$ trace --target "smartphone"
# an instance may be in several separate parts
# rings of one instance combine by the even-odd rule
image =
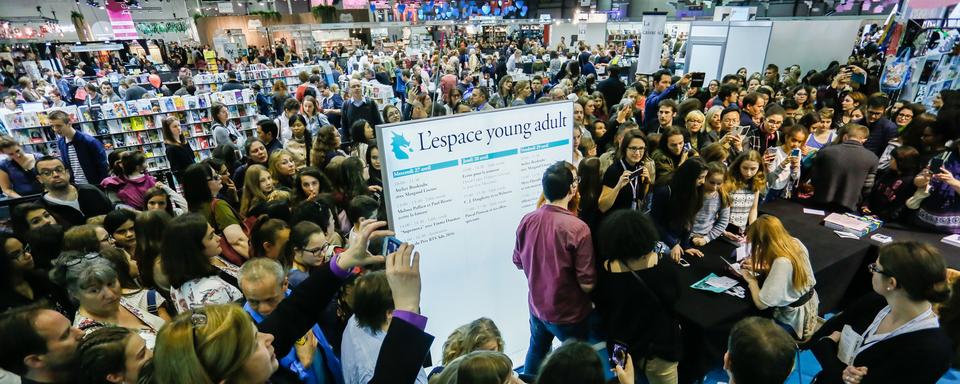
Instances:
[[[798,148],[792,150],[790,156],[795,157],[799,157],[801,154],[800,148],[799,150]]]
[[[930,160],[929,166],[929,170],[932,174],[936,174],[940,173],[944,162],[942,158],[940,157],[935,157]]]
[[[625,367],[627,359],[627,353],[628,349],[627,345],[618,341],[613,341],[611,350],[610,355],[610,361],[611,365],[616,366]]]
[[[691,80],[690,87],[693,88],[699,88],[703,87],[705,80],[705,73],[701,72],[695,72],[691,73]]]
[[[690,152],[692,149],[692,147],[690,143],[689,142],[684,144],[684,151],[686,152]]]
[[[390,236],[385,238],[383,244],[383,250],[382,255],[386,256],[397,251],[402,243],[400,240],[394,237]]]
[[[679,266],[680,265],[684,267],[689,267],[690,265],[690,263],[686,260],[684,258],[680,258],[679,262]]]
[[[744,126],[739,126],[737,129],[736,133],[738,136],[745,137],[748,132],[749,132],[750,126],[748,125]]]
[[[866,83],[866,77],[864,74],[858,73],[853,73],[851,76],[851,81],[855,83],[860,84],[862,85]]]

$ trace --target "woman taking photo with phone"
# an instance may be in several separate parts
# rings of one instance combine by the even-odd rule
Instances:
[[[809,254],[805,246],[785,229],[778,218],[768,215],[762,215],[747,230],[746,238],[750,257],[742,263],[742,277],[747,281],[750,298],[756,307],[761,310],[772,308],[774,320],[791,334],[796,340],[807,340],[820,325],[818,314],[819,299],[814,289],[816,282],[809,259]]]
[[[660,263],[661,255],[657,253],[658,232],[649,217],[635,210],[620,210],[610,214],[599,227],[598,240],[600,254],[605,261],[599,271],[595,298],[598,310],[601,315],[611,351],[626,347],[624,352],[632,356],[634,363],[651,384],[674,384],[678,382],[677,368],[681,353],[681,339],[679,321],[672,307],[679,296],[681,288],[677,275],[677,265],[669,262]],[[621,361],[614,361],[617,365],[626,364]],[[615,360],[624,357],[618,353]]]
[[[781,198],[789,199],[800,178],[804,144],[808,137],[808,131],[801,125],[794,125],[784,129],[784,141],[782,145],[771,148],[767,151],[774,154],[773,160],[767,164],[768,191],[766,197],[766,203]]]
[[[649,188],[654,182],[654,163],[647,155],[647,145],[643,133],[638,129],[633,129],[625,132],[617,153],[617,158],[604,173],[603,180],[603,185],[598,204],[599,210],[604,213],[620,209],[637,209],[642,207],[644,199]]]

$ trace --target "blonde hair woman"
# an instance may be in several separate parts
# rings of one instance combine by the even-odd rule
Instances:
[[[235,304],[206,305],[208,306],[182,313],[160,330],[153,362],[155,369],[153,378],[155,382],[168,383],[201,383],[236,382],[265,383],[278,367],[278,362],[272,349],[273,335],[260,333],[245,311]]]
[[[293,191],[294,186],[294,177],[296,173],[297,167],[296,161],[297,157],[292,151],[286,149],[282,149],[274,152],[270,155],[268,164],[270,173],[275,184],[285,189]]]
[[[773,308],[773,319],[790,332],[793,337],[799,340],[804,340],[810,337],[820,325],[820,320],[817,314],[819,300],[814,288],[816,283],[806,247],[786,230],[778,218],[764,214],[748,227],[746,236],[750,254],[749,259],[743,262],[743,277],[747,282],[752,300],[759,309]]]
[[[504,342],[500,332],[493,320],[486,318],[480,318],[458,328],[452,332],[443,346],[442,363],[446,365],[458,358],[474,351],[481,350],[502,352],[504,348]]]
[[[275,190],[273,177],[267,169],[261,165],[251,165],[246,172],[241,202],[241,214],[245,216],[249,215],[250,210],[262,203],[268,201],[268,196]]]

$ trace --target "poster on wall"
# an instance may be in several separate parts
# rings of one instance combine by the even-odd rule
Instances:
[[[522,363],[529,336],[526,278],[512,261],[517,226],[524,215],[535,210],[542,191],[541,180],[545,169],[558,161],[570,161],[572,156],[573,103],[565,101],[376,126],[389,224],[397,239],[414,244],[421,255],[420,267],[423,278],[421,306],[423,314],[430,318],[426,331],[434,335],[448,335],[455,329],[480,317],[489,317],[499,324],[504,340],[512,340],[504,352],[518,364]],[[442,343],[433,343],[432,356],[441,356]]]

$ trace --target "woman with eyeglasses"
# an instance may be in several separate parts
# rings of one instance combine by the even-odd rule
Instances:
[[[119,275],[110,261],[97,253],[85,253],[70,251],[63,253],[54,263],[54,268],[50,271],[51,280],[64,287],[80,305],[74,318],[73,325],[86,333],[105,327],[116,326],[133,329],[145,340],[148,349],[153,349],[156,339],[156,334],[166,321],[139,308],[123,296]]]
[[[25,245],[18,237],[7,233],[0,233],[0,313],[12,308],[28,305],[44,299],[50,304],[51,308],[69,318],[73,316],[76,308],[64,290],[53,283],[43,271],[36,268],[34,259],[31,254],[29,245]]]
[[[599,210],[604,213],[619,209],[642,209],[644,200],[649,189],[655,180],[654,163],[647,154],[647,144],[644,134],[638,129],[632,129],[625,132],[617,153],[617,159],[606,170],[603,177],[603,185],[598,204]]]
[[[913,241],[891,243],[880,247],[878,260],[869,265],[873,294],[849,307],[825,323],[809,346],[822,367],[822,371],[816,376],[816,382],[829,384],[886,383],[935,383],[946,373],[950,366],[952,351],[951,339],[941,326],[942,322],[934,311],[933,304],[946,301],[950,295],[945,261],[937,248],[929,244]],[[838,348],[852,346],[846,362],[838,359]]]
[[[815,111],[814,102],[815,104],[815,93],[810,86],[801,85],[796,88],[793,93],[793,98],[797,103],[799,107],[799,112],[802,114],[810,113]]]
[[[288,277],[291,288],[298,286],[310,275],[311,271],[329,261],[333,254],[334,248],[341,246],[342,240],[339,235],[335,235],[330,231],[326,231],[314,222],[304,221],[295,225],[290,232],[290,237],[285,247],[286,259],[291,261]]]

